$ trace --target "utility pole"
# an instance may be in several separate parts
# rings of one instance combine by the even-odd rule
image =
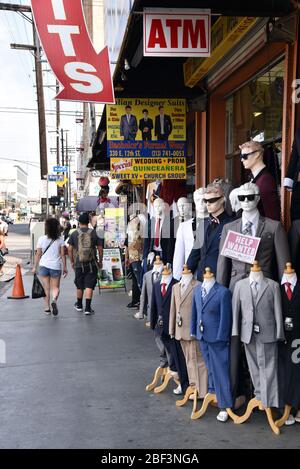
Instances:
[[[34,53],[36,76],[37,94],[38,110],[39,132],[40,159],[41,179],[43,179],[44,175],[48,174],[47,151],[46,129],[45,108],[44,96],[43,83],[43,75],[41,57],[41,49],[39,40],[36,29],[33,22],[33,34],[35,50],[35,55]]]
[[[44,100],[42,67],[41,54],[41,49],[39,40],[33,21],[28,18],[24,13],[31,13],[31,5],[25,5],[5,3],[0,3],[0,10],[10,11],[20,13],[26,20],[31,22],[33,26],[33,45],[11,44],[11,48],[21,50],[26,50],[33,51],[34,55],[36,75],[37,97],[38,112],[39,132],[40,160],[40,168],[41,180],[48,174],[47,153],[46,132],[45,107]]]
[[[59,136],[60,126],[60,101],[58,100],[56,100],[56,127],[57,137],[56,141],[57,161],[57,165],[60,165],[60,144],[59,140],[60,140]],[[59,92],[59,83],[57,79],[56,82],[56,96]]]

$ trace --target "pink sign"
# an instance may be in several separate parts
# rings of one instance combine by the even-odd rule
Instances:
[[[233,231],[229,231],[225,240],[221,255],[246,263],[253,264],[256,257],[257,252],[260,242],[261,238],[244,235]]]

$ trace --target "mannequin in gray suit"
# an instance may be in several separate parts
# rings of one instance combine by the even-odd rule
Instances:
[[[265,276],[274,280],[280,279],[287,263],[291,260],[286,232],[280,222],[276,221],[260,216],[257,206],[260,199],[259,187],[252,183],[246,183],[239,188],[238,197],[243,211],[242,218],[233,221],[225,225],[223,229],[220,244],[220,253],[221,253],[225,240],[229,230],[247,235],[254,236],[261,238],[260,243],[256,257]],[[237,281],[249,276],[251,265],[237,260],[233,260],[220,254],[218,260],[217,269],[217,282],[230,288],[232,292]],[[274,260],[276,260],[276,268],[274,265]]]
[[[290,256],[287,236],[281,223],[261,216],[257,208],[260,198],[259,187],[252,183],[247,183],[240,187],[238,193],[238,197],[242,210],[242,217],[225,225],[223,229],[220,244],[220,253],[221,253],[227,234],[229,230],[247,235],[254,236],[261,238],[259,247],[256,256],[262,271],[265,277],[275,280],[280,279],[287,263],[290,261]],[[248,277],[250,273],[251,265],[240,261],[231,259],[220,254],[218,260],[217,269],[217,281],[221,284],[230,288],[233,292],[236,283],[240,280]],[[245,382],[243,368],[243,357],[239,340],[233,336],[231,344],[231,378],[232,390],[234,397],[245,396]]]
[[[258,266],[254,266],[249,277],[236,283],[232,300],[233,308],[233,319],[232,336],[239,336],[241,341],[245,344],[245,351],[251,377],[254,386],[256,399],[262,402],[264,408],[275,407],[279,407],[278,364],[278,341],[284,340],[284,336],[281,301],[280,287],[278,283],[265,277]]]

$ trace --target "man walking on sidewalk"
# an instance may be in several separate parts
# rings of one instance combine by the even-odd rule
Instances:
[[[97,260],[97,249],[99,254],[100,264],[102,263],[103,245],[103,240],[98,237],[96,231],[88,228],[89,221],[89,217],[88,213],[84,213],[79,216],[79,228],[70,235],[68,242],[68,252],[71,264],[75,271],[75,283],[77,290],[77,301],[75,304],[75,309],[80,312],[83,311],[83,295],[85,290],[86,305],[85,308],[85,315],[89,315],[94,313],[91,307],[92,295],[97,282],[97,275],[99,266],[99,262]]]

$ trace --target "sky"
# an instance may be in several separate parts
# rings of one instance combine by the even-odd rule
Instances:
[[[31,52],[14,50],[10,48],[10,43],[32,44],[32,25],[15,12],[0,11],[0,163],[10,163],[2,158],[17,159],[25,162],[21,165],[29,175],[28,192],[29,198],[39,197],[40,183],[40,171],[38,167],[27,165],[26,161],[39,163],[39,136],[37,112],[33,113],[19,111],[15,109],[10,109],[10,113],[6,108],[22,108],[37,109],[35,81],[34,60]],[[56,154],[49,151],[56,146],[56,134],[50,132],[55,130],[56,120],[54,112],[53,115],[46,115],[48,155],[48,169],[50,173],[56,162]],[[75,146],[79,144],[81,138],[82,124],[75,124],[75,115],[71,116],[61,117],[61,127],[68,130],[69,146]],[[55,111],[54,88],[44,87],[45,109]],[[43,63],[43,71],[44,85],[55,85],[55,77],[51,71],[48,63]],[[80,112],[82,108],[81,104],[61,102],[61,110]],[[31,0],[6,0],[6,3],[17,3],[29,5]],[[51,183],[53,190],[56,183]]]

